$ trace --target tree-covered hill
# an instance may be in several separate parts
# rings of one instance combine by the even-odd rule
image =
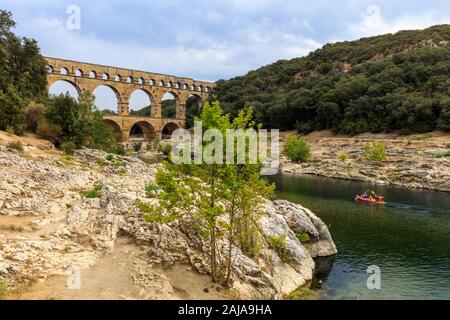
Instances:
[[[295,128],[302,132],[327,129],[345,133],[357,133],[367,131],[376,132],[398,130],[405,132],[426,132],[438,129],[450,131],[450,25],[440,25],[425,30],[413,31],[402,31],[398,33],[327,45],[303,58],[297,58],[289,61],[283,60],[251,72],[244,76],[225,81],[219,80],[216,92],[226,111],[235,115],[238,110],[249,104],[254,108],[257,119],[267,127],[287,130]]]

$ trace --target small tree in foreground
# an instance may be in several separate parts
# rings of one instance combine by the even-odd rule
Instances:
[[[296,162],[302,162],[310,158],[311,156],[311,149],[309,145],[304,139],[296,137],[297,136],[290,136],[287,140],[284,147],[284,153],[291,161]]]
[[[240,248],[245,255],[252,256],[257,255],[261,237],[257,227],[257,223],[260,213],[260,205],[264,202],[264,198],[272,194],[274,187],[261,177],[259,164],[248,164],[248,158],[245,164],[207,164],[204,160],[199,164],[175,164],[165,161],[164,168],[158,171],[156,180],[161,192],[158,206],[149,208],[151,213],[145,218],[149,222],[167,223],[183,219],[202,237],[208,240],[209,245],[210,271],[213,281],[227,285],[231,285],[231,278],[234,261],[234,247]],[[225,115],[217,102],[211,104],[205,103],[200,119],[205,130],[213,128],[219,130],[225,136],[226,129],[244,129],[253,128],[255,124],[251,121],[252,115],[252,110],[241,111],[238,116],[231,122],[229,115]],[[207,148],[210,143],[203,143],[202,148]],[[237,139],[233,146],[237,149]]]

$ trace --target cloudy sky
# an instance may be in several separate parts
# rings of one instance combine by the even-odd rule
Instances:
[[[418,29],[437,24],[450,23],[450,1],[443,0],[278,0],[96,0],[1,0],[0,8],[11,10],[18,25],[16,30],[19,34],[37,39],[44,55],[189,77],[201,80],[213,81],[237,76],[280,59],[287,59],[305,55],[327,43],[393,32],[403,29]],[[67,12],[71,5],[79,6],[81,14],[80,29],[68,28],[67,21],[74,21]]]

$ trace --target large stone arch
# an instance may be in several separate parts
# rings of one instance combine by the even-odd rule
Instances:
[[[159,107],[159,105],[153,93],[149,90],[140,86],[133,88],[133,90],[130,90],[128,100],[128,109],[130,113],[131,111],[131,98],[134,93],[138,91],[140,91],[146,94],[150,101],[151,109],[151,113],[150,117],[158,117]]]
[[[122,98],[120,92],[112,85],[105,83],[100,83],[91,91],[92,95],[97,89],[101,87],[105,87],[111,90],[114,94],[116,98],[117,104],[116,108],[117,108],[116,112],[119,114],[123,113],[122,112]],[[89,88],[86,90],[90,90],[92,88]]]
[[[142,119],[131,124],[129,128],[128,133],[128,134],[131,139],[131,133],[134,127],[138,127],[142,130],[143,136],[145,141],[151,141],[157,138],[157,133],[155,129],[151,123]]]

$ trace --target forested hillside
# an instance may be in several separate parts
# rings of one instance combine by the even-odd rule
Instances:
[[[227,111],[233,114],[246,105],[251,105],[254,109],[258,121],[270,128],[278,128],[284,130],[297,129],[301,132],[326,129],[351,134],[368,131],[376,132],[398,130],[405,133],[414,132],[428,132],[436,129],[450,131],[450,25],[442,25],[419,31],[402,31],[398,33],[327,45],[305,57],[280,61],[247,74],[227,81],[219,80],[216,91],[219,99]]]

